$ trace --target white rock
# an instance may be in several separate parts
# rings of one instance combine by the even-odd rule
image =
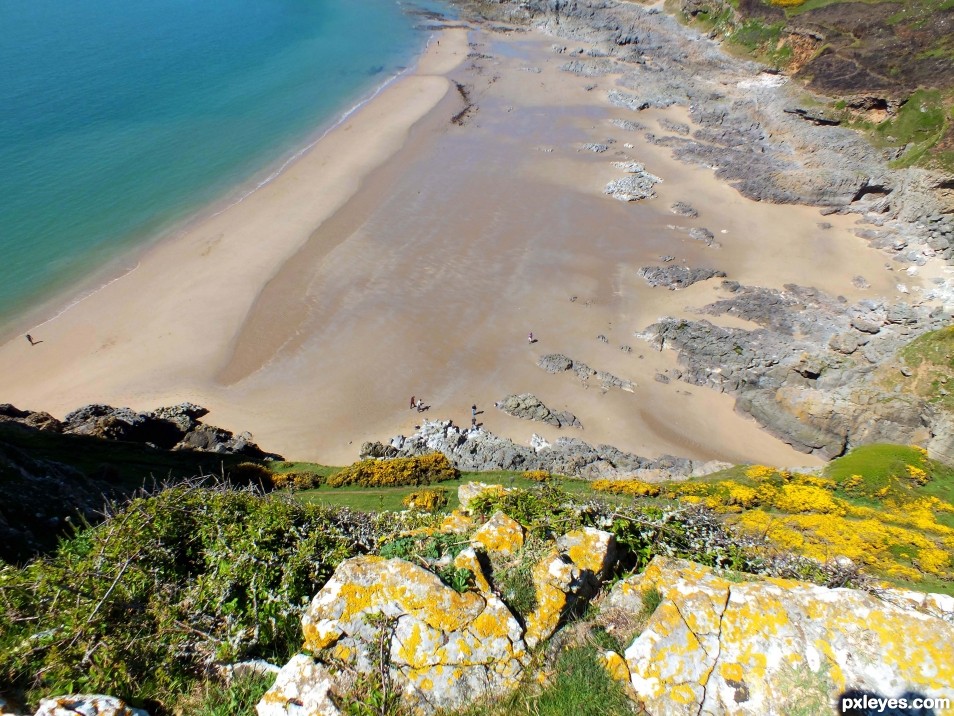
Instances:
[[[94,694],[83,694],[79,695],[69,695],[41,700],[36,716],[149,716],[146,711],[129,707],[123,700],[110,696]]]
[[[334,679],[324,666],[315,662],[311,657],[298,653],[280,671],[273,686],[263,697],[256,707],[258,716],[340,716],[340,712],[331,700],[329,694]]]

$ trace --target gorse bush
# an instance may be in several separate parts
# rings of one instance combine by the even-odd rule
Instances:
[[[422,486],[460,478],[460,473],[441,452],[427,455],[407,458],[398,458],[382,460],[368,459],[354,464],[329,477],[326,483],[331,487],[340,487],[350,485],[369,487]]]
[[[178,486],[149,498],[136,499],[101,525],[64,542],[55,554],[20,569],[9,566],[0,569],[0,682],[31,695],[79,692],[108,692],[137,703],[154,698],[153,712],[167,712],[166,705],[212,663],[260,656],[282,661],[301,645],[300,617],[303,604],[319,590],[338,563],[354,553],[353,540],[344,532],[333,510],[251,492]]]
[[[448,503],[448,496],[446,488],[423,488],[425,489],[415,490],[405,497],[402,502],[403,506],[410,509],[416,509],[432,513],[439,511],[446,507]]]
[[[552,478],[551,472],[544,470],[530,470],[528,471],[524,471],[522,475],[524,478],[533,482],[539,482],[541,483],[550,481]]]
[[[607,492],[613,494],[639,496],[658,496],[661,492],[659,485],[652,484],[637,480],[615,480],[601,479],[593,482],[591,486],[593,490]]]
[[[275,489],[286,489],[294,491],[315,489],[325,482],[325,478],[321,475],[315,473],[299,471],[293,471],[284,473],[275,473],[270,475],[270,484]]]

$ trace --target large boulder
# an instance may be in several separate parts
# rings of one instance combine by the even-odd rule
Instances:
[[[403,560],[364,556],[344,561],[314,599],[302,619],[306,650],[350,664],[363,673],[386,667],[391,681],[401,689],[410,707],[420,712],[457,708],[487,694],[514,689],[529,659],[520,625],[501,600],[489,592],[456,592],[430,571]],[[385,642],[385,665],[381,665],[381,644]]]
[[[97,695],[70,695],[53,698],[43,699],[35,716],[149,716],[146,711],[130,707],[122,700],[111,696]]]
[[[533,569],[532,576],[536,597],[536,606],[526,619],[525,643],[532,648],[552,635],[569,613],[586,602],[598,591],[604,575],[608,574],[615,559],[615,541],[612,534],[592,528],[569,532],[557,540],[556,548],[537,563]]]
[[[954,635],[954,599],[936,594],[916,599],[910,592],[887,590],[880,596],[852,589],[830,589],[796,581],[775,579],[729,580],[698,564],[656,557],[645,572],[616,584],[605,605],[638,613],[644,611],[644,594],[655,589],[663,597],[641,633],[624,652],[634,690],[650,714],[748,714],[829,713],[842,694],[849,692],[894,697],[914,693],[928,697],[954,699],[954,660],[949,649]]]
[[[524,543],[524,529],[520,524],[503,513],[498,511],[485,523],[476,530],[471,538],[471,543],[475,548],[479,548],[491,555],[511,556],[522,548]]]

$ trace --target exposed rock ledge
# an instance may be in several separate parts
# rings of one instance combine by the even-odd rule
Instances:
[[[528,393],[518,395],[510,395],[495,404],[498,409],[512,416],[523,419],[543,422],[559,428],[568,427],[583,428],[577,417],[568,411],[552,411],[535,395]]]
[[[691,562],[656,557],[643,573],[619,582],[599,607],[600,613],[615,613],[621,624],[645,615],[647,591],[656,590],[662,599],[623,655],[606,650],[601,658],[612,675],[632,688],[630,695],[649,715],[745,714],[827,713],[843,694],[852,692],[886,696],[954,697],[954,665],[947,652],[954,634],[954,597],[886,589],[876,595],[852,589],[831,589],[797,581],[720,573]],[[313,600],[302,621],[306,653],[292,657],[258,707],[258,716],[287,716],[302,713],[337,716],[336,698],[349,690],[354,674],[374,668],[376,654],[385,653],[390,679],[413,712],[424,716],[512,691],[533,667],[528,650],[552,637],[568,613],[585,605],[610,573],[618,556],[611,533],[588,527],[562,535],[531,570],[537,605],[521,622],[494,591],[494,564],[524,545],[524,528],[500,511],[471,534],[470,547],[453,559],[454,568],[471,570],[475,588],[458,594],[426,568],[402,560],[365,556],[344,561]],[[446,524],[455,532],[470,532],[477,524],[475,517],[459,511]]]
[[[164,450],[196,450],[227,454],[239,454],[254,458],[279,457],[263,452],[251,439],[251,434],[246,432],[235,435],[228,430],[201,423],[199,419],[209,413],[207,409],[191,403],[182,403],[174,406],[162,407],[152,411],[138,412],[126,407],[118,408],[101,404],[90,404],[69,413],[62,422],[47,413],[22,410],[8,404],[0,404],[0,422],[13,422],[44,431],[147,444]]]
[[[757,324],[753,329],[719,327],[708,321],[665,318],[649,327],[646,336],[657,347],[678,350],[680,367],[665,376],[736,395],[736,409],[753,416],[762,426],[797,449],[831,458],[854,446],[875,442],[920,443],[948,454],[951,426],[932,405],[912,394],[894,391],[876,381],[878,367],[893,358],[897,350],[920,334],[947,324],[949,316],[930,307],[865,300],[853,305],[813,288],[787,284],[782,291],[724,281],[722,287],[728,294],[699,311],[712,316],[731,315]]]
[[[534,446],[522,446],[481,429],[469,430],[455,426],[451,420],[424,421],[417,432],[409,436],[397,435],[387,443],[367,442],[361,446],[361,458],[382,458],[405,457],[441,452],[461,471],[517,470],[545,470],[552,473],[594,479],[604,477],[638,475],[646,479],[708,474],[724,467],[725,463],[696,461],[667,455],[652,459],[628,453],[607,445],[592,446],[578,439],[560,438],[551,444],[539,438],[534,439]]]

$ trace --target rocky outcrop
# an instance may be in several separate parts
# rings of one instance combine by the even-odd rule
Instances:
[[[646,171],[642,164],[635,162],[615,162],[613,166],[627,173],[625,177],[609,182],[604,189],[604,193],[618,200],[630,202],[656,197],[654,186],[663,180],[662,179]]]
[[[558,538],[532,568],[532,582],[536,597],[532,611],[521,618],[510,610],[493,587],[496,566],[517,557],[523,547],[523,527],[499,511],[472,534],[471,545],[454,558],[453,567],[471,572],[472,587],[462,592],[455,591],[430,570],[400,559],[363,556],[344,561],[313,600],[302,618],[305,653],[294,656],[281,670],[274,685],[258,704],[258,716],[288,716],[300,714],[338,716],[337,702],[352,689],[356,673],[377,675],[393,685],[412,714],[430,714],[471,704],[484,697],[502,695],[516,688],[531,662],[529,649],[552,635],[571,611],[581,609],[596,592],[617,560],[613,535],[593,528],[572,531]],[[481,491],[477,485],[466,493],[471,496]]]
[[[656,556],[643,573],[620,580],[599,604],[594,622],[611,633],[637,633],[623,654],[608,650],[598,656],[613,678],[625,681],[634,706],[649,714],[720,714],[825,713],[845,694],[860,693],[889,697],[915,694],[930,698],[954,698],[954,666],[946,648],[954,634],[954,597],[889,589],[872,592],[826,588],[804,582],[719,571],[687,561]],[[344,561],[312,601],[302,620],[305,652],[290,659],[258,706],[258,716],[288,716],[301,713],[337,716],[359,673],[385,679],[411,713],[425,716],[490,697],[501,698],[523,681],[547,676],[527,672],[534,664],[528,651],[552,639],[570,614],[580,614],[619,564],[614,535],[588,526],[528,547],[521,525],[499,511],[471,535],[471,546],[453,558],[453,568],[470,571],[472,580],[464,591],[455,591],[429,569],[400,559],[363,556]],[[533,606],[523,615],[512,612],[497,591],[494,578],[500,570],[530,555]],[[503,487],[472,485],[466,496]]]
[[[510,395],[495,403],[495,407],[508,414],[518,418],[543,422],[558,428],[567,427],[583,428],[581,424],[575,415],[567,411],[552,411],[534,395],[529,393],[517,395]]]
[[[708,280],[714,277],[726,277],[726,272],[707,268],[691,268],[684,266],[646,266],[640,268],[637,273],[653,287],[665,286],[671,290],[675,290],[685,288],[698,282]]]
[[[201,423],[199,419],[208,413],[207,409],[191,403],[183,403],[175,406],[163,407],[153,411],[137,412],[127,408],[115,408],[107,405],[95,404],[85,406],[66,415],[60,429],[66,434],[83,435],[111,440],[146,443],[162,449],[183,450],[198,450],[226,454],[242,454],[251,458],[280,457],[266,454],[252,441],[249,432],[236,435],[226,430]]]
[[[369,442],[362,445],[360,456],[381,458],[406,457],[441,452],[461,471],[514,470],[543,470],[555,474],[576,476],[588,479],[625,475],[638,475],[648,479],[657,479],[662,476],[683,476],[706,470],[707,464],[667,455],[652,459],[624,452],[607,445],[592,446],[578,439],[560,438],[553,443],[537,442],[538,447],[522,446],[481,429],[474,430],[462,429],[448,420],[424,421],[417,432],[409,436],[397,435],[387,443]]]
[[[582,362],[573,360],[562,354],[547,354],[540,357],[537,362],[539,366],[549,373],[559,374],[568,371],[575,373],[580,380],[587,384],[591,377],[596,378],[604,389],[617,388],[631,392],[635,388],[635,384],[607,372],[594,369]]]
[[[21,410],[7,404],[0,405],[0,559],[18,563],[55,547],[59,538],[72,534],[74,525],[99,523],[106,502],[124,499],[140,489],[156,489],[163,480],[189,479],[201,474],[217,473],[248,458],[257,459],[270,456],[251,443],[248,434],[238,435],[198,422],[207,410],[187,403],[143,413],[93,404],[68,414],[63,422],[44,412]]]
[[[919,333],[945,325],[947,317],[928,308],[866,300],[853,305],[813,289],[788,284],[783,291],[722,282],[728,296],[704,307],[700,312],[714,316],[729,315],[749,321],[759,326],[751,329],[721,327],[710,322],[668,318],[651,326],[645,334],[658,349],[670,348],[679,352],[680,369],[666,375],[736,395],[736,409],[752,416],[769,431],[803,451],[833,457],[854,446],[871,442],[926,443],[939,428],[941,417],[928,403],[912,395],[887,389],[871,379],[874,370]]]
[[[101,695],[72,695],[41,700],[36,716],[149,716],[146,711],[130,707],[122,700],[114,697]]]
[[[917,694],[926,697],[954,699],[954,665],[947,647],[954,635],[954,598],[888,590],[878,596],[850,589],[833,589],[782,579],[741,581],[728,579],[694,563],[656,557],[643,574],[623,580],[613,588],[604,607],[638,613],[644,610],[644,594],[654,589],[663,597],[640,634],[624,652],[633,688],[648,713],[679,715],[713,714],[826,713],[848,693],[887,697]]]

